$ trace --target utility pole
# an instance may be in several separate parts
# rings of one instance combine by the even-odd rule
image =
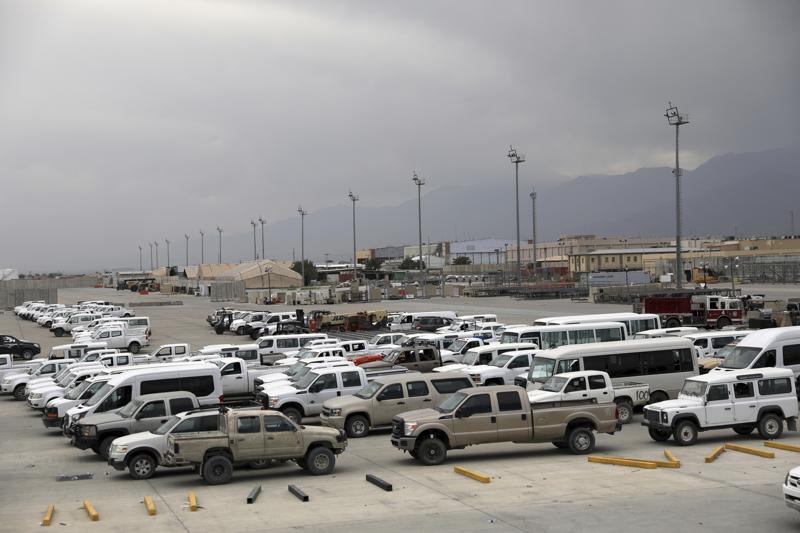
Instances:
[[[689,123],[688,115],[679,113],[678,108],[669,102],[665,115],[670,126],[675,126],[675,167],[673,171],[676,181],[676,288],[681,289],[683,285],[683,273],[681,234],[682,232],[681,209],[681,181],[682,171],[679,164],[679,130],[680,126]]]
[[[199,231],[201,238],[201,258],[200,265],[204,264],[204,232],[203,230],[199,230]]]
[[[152,242],[148,242],[150,249],[150,267],[151,271],[154,270],[153,255],[153,244]]]
[[[256,238],[256,223],[252,218],[250,224],[252,225],[253,229],[253,245],[254,261],[258,259],[257,253]]]
[[[421,212],[421,187],[425,184],[425,180],[419,177],[414,170],[412,180],[418,188],[418,213],[419,235],[419,248],[418,267],[421,279],[422,278],[423,266],[422,258],[423,254],[422,239]],[[423,296],[424,298],[426,291],[426,280],[423,280],[422,286]]]
[[[215,229],[218,231],[219,237],[219,246],[218,263],[222,265],[222,237],[223,229],[219,226]]]
[[[144,271],[143,270],[142,257],[142,246],[140,245],[138,245],[139,252],[139,256],[140,272]]]
[[[537,259],[537,252],[536,245],[537,241],[536,234],[536,205],[537,193],[533,189],[530,195],[532,202],[532,277],[535,282],[537,269],[536,265]]]
[[[189,266],[189,235],[185,233],[184,238],[185,236],[185,242],[186,266]]]
[[[790,236],[794,237],[795,233],[794,216],[794,211],[790,209]]]
[[[308,213],[304,210],[303,210],[302,206],[298,206],[297,212],[300,214],[301,218],[301,266],[302,286],[305,286],[305,268],[304,245],[304,218]]]
[[[158,249],[159,244],[158,241],[154,241],[155,249],[156,264],[156,268],[159,268],[159,264]]]
[[[169,240],[165,238],[165,240],[167,247],[167,268],[169,268],[171,264],[170,261],[170,242]]]
[[[266,221],[263,217],[259,216],[258,220],[261,225],[261,256],[262,260],[266,258],[265,255],[265,247],[264,242],[265,244],[264,229],[264,225]]]
[[[521,287],[521,266],[520,233],[519,204],[519,175],[518,170],[520,164],[525,162],[525,156],[517,153],[513,146],[510,146],[507,156],[515,167],[515,198],[516,220],[516,243],[517,247],[516,251],[517,259],[517,284],[518,288]]]
[[[356,216],[355,207],[356,203],[359,199],[358,196],[353,194],[350,190],[348,196],[352,203],[353,225],[353,283],[357,289],[358,288],[357,271],[356,266],[357,262],[356,255]],[[353,292],[351,289],[351,294]]]

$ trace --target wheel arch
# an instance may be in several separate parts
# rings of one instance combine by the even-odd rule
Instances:
[[[137,455],[144,454],[150,455],[157,463],[161,463],[161,454],[156,450],[148,446],[136,448],[126,453],[124,460],[125,464],[129,464],[130,460]]]

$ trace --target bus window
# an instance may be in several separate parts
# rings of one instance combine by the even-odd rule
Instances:
[[[607,361],[607,371],[612,378],[636,376],[641,374],[640,355],[635,353],[630,354],[624,354],[608,356]]]
[[[556,374],[578,371],[580,370],[579,363],[579,359],[564,359],[558,361],[557,367]]]
[[[621,328],[600,328],[595,331],[597,342],[608,342],[619,341],[624,340],[623,335]]]
[[[541,349],[550,349],[569,344],[566,330],[559,332],[541,332]]]
[[[584,330],[569,331],[570,344],[589,344],[595,342],[594,333],[593,329],[588,329]]]

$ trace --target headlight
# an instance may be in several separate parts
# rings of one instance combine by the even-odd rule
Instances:
[[[409,435],[419,426],[418,422],[404,422],[404,433],[405,435]]]
[[[277,407],[278,403],[278,399],[273,397],[274,398],[269,398],[268,403],[269,403],[269,407],[273,408]]]
[[[83,435],[88,436],[94,436],[97,434],[97,430],[96,426],[92,425],[87,425],[89,426],[84,426],[82,429]]]
[[[330,416],[341,416],[342,412],[342,409],[340,408],[332,408],[334,409],[330,409]]]
[[[33,400],[42,398],[43,394],[41,393],[32,393],[29,395],[29,399]]]
[[[76,422],[81,419],[86,415],[86,412],[80,412],[82,413],[73,414],[71,418],[73,422]]]
[[[666,411],[662,411],[661,414],[661,421],[663,422],[667,422],[668,420],[668,414]]]
[[[111,448],[111,453],[114,454],[125,454],[127,451],[128,447],[125,445],[119,445],[113,444]]]

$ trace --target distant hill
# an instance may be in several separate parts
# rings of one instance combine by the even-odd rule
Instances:
[[[685,170],[683,181],[683,210],[684,234],[720,234],[725,235],[784,234],[789,232],[790,209],[795,209],[800,228],[800,146],[766,151],[716,156],[692,171]],[[600,175],[582,176],[549,188],[539,190],[537,205],[538,235],[540,240],[554,240],[561,233],[621,234],[671,236],[675,230],[674,179],[669,168],[643,168],[621,175]],[[506,176],[487,180],[485,185],[473,187],[457,186],[434,189],[423,195],[423,240],[449,240],[486,237],[513,238],[515,234],[513,181]],[[391,207],[370,208],[366,198],[357,207],[358,248],[417,243],[417,202],[412,199]],[[307,255],[320,261],[327,252],[334,259],[350,257],[352,247],[352,213],[348,204],[343,203],[308,214],[305,220]],[[300,255],[300,219],[294,217],[267,226],[267,256],[283,258]],[[520,188],[520,221],[522,239],[531,238],[531,204],[528,194],[532,180],[523,175]],[[239,257],[225,257],[229,260],[252,258],[252,233],[225,236],[225,248]]]

